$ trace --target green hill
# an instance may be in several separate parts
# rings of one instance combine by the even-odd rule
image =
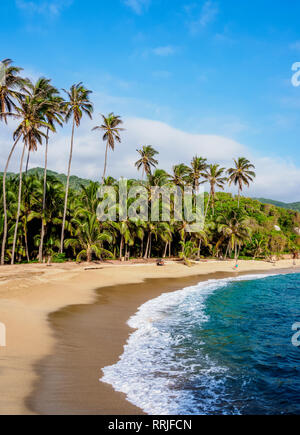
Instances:
[[[86,186],[89,184],[90,180],[81,178],[71,174],[70,179],[70,187],[74,189],[79,189],[82,185]],[[54,171],[49,170],[48,169],[47,174],[52,176],[56,178],[64,185],[66,185],[67,177],[65,174],[60,174]],[[28,174],[33,175],[37,175],[41,177],[43,177],[44,173],[44,169],[42,168],[36,167],[38,168],[33,168],[29,170],[28,169]],[[14,173],[8,173],[7,176],[9,177],[17,175]],[[0,176],[4,175],[1,171]]]
[[[270,204],[275,206],[278,207],[291,210],[298,211],[300,212],[300,202],[290,203],[286,203],[274,200],[262,198],[253,198],[264,204]]]

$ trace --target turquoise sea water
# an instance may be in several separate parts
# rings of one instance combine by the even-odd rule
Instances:
[[[265,276],[250,276],[221,280],[213,280],[170,294],[165,294],[143,305],[135,316],[128,323],[137,330],[131,335],[118,364],[105,368],[103,380],[112,384],[116,390],[126,393],[129,400],[150,414],[300,414],[300,348],[292,345],[292,325],[300,320],[300,273],[287,275]]]

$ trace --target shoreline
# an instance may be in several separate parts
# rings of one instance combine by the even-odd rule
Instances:
[[[130,316],[134,314],[140,305],[167,291],[157,285],[158,279],[162,279],[173,280],[170,291],[176,290],[188,285],[182,281],[197,282],[208,279],[207,274],[231,276],[256,273],[283,273],[296,271],[290,259],[277,262],[276,269],[271,263],[252,261],[240,261],[239,273],[233,271],[233,261],[221,262],[211,261],[188,268],[179,263],[170,262],[163,268],[158,268],[154,265],[104,265],[98,270],[87,270],[82,266],[72,264],[55,266],[48,268],[43,265],[5,266],[0,270],[4,272],[0,277],[0,321],[7,325],[7,348],[0,348],[0,389],[5,392],[0,399],[0,414],[27,414],[46,413],[52,411],[35,408],[32,394],[41,383],[45,392],[45,378],[40,376],[41,361],[45,359],[50,360],[55,355],[61,338],[51,325],[53,317],[59,323],[65,316],[60,314],[67,311],[67,315],[97,306],[99,301],[108,317],[103,319],[102,330],[93,327],[93,322],[85,327],[96,329],[99,333],[104,330],[109,338],[114,328],[114,340],[108,346],[100,348],[103,359],[99,361],[96,356],[94,369],[97,366],[97,376],[94,393],[102,398],[105,407],[94,409],[95,414],[109,414],[109,408],[116,414],[115,408],[126,414],[142,413],[139,409],[130,404],[121,393],[116,393],[110,385],[98,382],[101,375],[101,368],[115,363],[123,352],[124,343],[132,331],[126,323]],[[111,326],[115,319],[117,305],[119,309],[119,328]],[[54,366],[52,372],[48,370],[46,383],[56,376]],[[121,287],[129,284],[132,289],[122,293]],[[79,365],[79,372],[89,372]],[[124,301],[124,305],[120,308],[120,296]],[[79,343],[83,343],[83,336],[78,336]],[[80,413],[79,409],[75,407],[72,413]],[[113,298],[115,305],[110,304],[109,298]],[[156,283],[148,283],[149,278]],[[140,290],[143,283],[143,293]]]

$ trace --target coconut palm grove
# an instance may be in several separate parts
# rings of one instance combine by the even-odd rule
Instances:
[[[82,117],[93,118],[92,91],[86,88],[82,82],[71,85],[70,89],[58,90],[49,78],[41,77],[34,83],[22,76],[22,69],[9,59],[3,59],[3,76],[0,87],[2,129],[12,118],[17,124],[11,140],[11,149],[2,173],[1,208],[1,265],[28,262],[98,261],[171,257],[179,258],[189,265],[191,259],[220,258],[267,259],[297,252],[300,247],[300,213],[260,202],[244,196],[248,186],[255,181],[255,167],[245,156],[232,156],[232,168],[221,167],[217,162],[209,162],[205,156],[187,156],[187,163],[178,162],[170,173],[159,167],[159,144],[137,144],[136,179],[128,180],[129,187],[134,185],[153,186],[178,186],[182,189],[191,184],[196,195],[201,184],[205,184],[205,227],[201,232],[188,234],[185,221],[157,222],[132,221],[102,222],[97,220],[96,212],[98,203],[97,193],[100,185],[113,186],[118,193],[118,181],[109,175],[109,155],[122,145],[122,131],[126,128],[121,115],[112,113],[96,117],[94,131],[99,137],[99,144],[105,148],[105,160],[103,164],[103,173],[98,182],[72,177],[72,158],[76,151],[76,131],[80,128]],[[47,168],[47,158],[52,138],[67,122],[72,126],[69,144],[69,159],[66,163],[66,177],[61,177]],[[28,170],[29,156],[42,146],[44,150],[44,168]],[[10,173],[9,168],[17,147],[22,147],[19,174]],[[236,188],[236,194],[225,192],[230,186]],[[149,208],[151,200],[149,188]]]

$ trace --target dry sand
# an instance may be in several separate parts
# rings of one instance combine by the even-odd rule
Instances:
[[[216,273],[234,274],[233,261],[223,262],[210,261],[205,263],[200,263],[191,268],[172,262],[161,269],[152,264],[142,265],[103,265],[100,269],[88,270],[82,265],[66,264],[49,267],[41,265],[4,266],[0,268],[0,321],[7,326],[7,347],[0,347],[0,414],[58,413],[59,406],[62,413],[85,413],[112,414],[117,412],[125,414],[137,414],[141,411],[130,405],[121,394],[114,392],[110,386],[98,382],[102,367],[116,362],[129,333],[126,321],[143,302],[165,291],[171,291],[198,280],[198,276]],[[262,271],[273,272],[278,269],[292,268],[292,260],[284,260],[276,262],[276,268],[271,263],[252,261],[240,261],[239,273]],[[93,351],[90,346],[96,339],[98,344]],[[142,281],[153,278],[165,279],[161,281]],[[61,408],[63,403],[68,406],[64,409]],[[103,312],[99,318],[99,308]],[[134,284],[127,287],[123,284]],[[55,404],[59,396],[60,402]],[[73,330],[73,335],[67,334]],[[76,363],[70,365],[70,360]]]

